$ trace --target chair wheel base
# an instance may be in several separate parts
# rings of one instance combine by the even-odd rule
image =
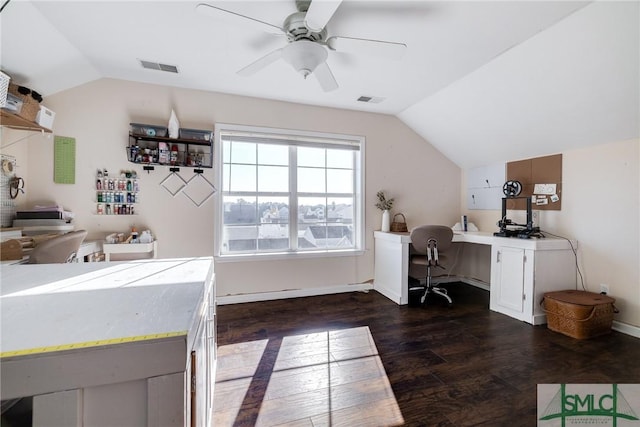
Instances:
[[[420,302],[421,305],[424,305],[430,295],[436,295],[443,298],[445,302],[447,307],[452,307],[453,303],[451,297],[449,297],[446,289],[437,287],[432,287],[427,289],[422,296]]]

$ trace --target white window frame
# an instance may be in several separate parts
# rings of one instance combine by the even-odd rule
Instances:
[[[214,256],[218,262],[231,261],[244,261],[302,258],[351,256],[364,255],[365,239],[365,206],[364,202],[365,186],[365,136],[360,136],[295,130],[220,123],[215,123],[214,150],[215,186],[218,190],[214,196]],[[314,250],[249,253],[235,254],[222,254],[220,248],[222,243],[224,214],[223,167],[223,151],[222,136],[234,132],[261,135],[269,135],[277,138],[290,140],[294,146],[296,140],[303,141],[339,141],[359,146],[359,150],[354,171],[354,212],[353,216],[354,248],[344,249],[320,249]],[[290,206],[290,211],[297,212],[297,206]],[[293,229],[298,229],[296,224]],[[290,222],[290,228],[294,225]]]

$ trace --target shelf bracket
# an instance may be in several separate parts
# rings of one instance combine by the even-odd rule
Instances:
[[[180,168],[178,167],[171,167],[169,168],[170,172],[175,172],[173,173],[180,172]]]
[[[7,144],[0,147],[1,149],[5,149],[23,140],[30,138],[30,137],[35,135],[35,133],[29,133]],[[44,130],[41,130],[42,136],[47,135],[45,136],[50,137],[50,134],[45,132]],[[28,131],[30,130],[26,128],[18,129],[15,127],[11,127],[14,129]]]
[[[195,170],[194,168],[194,173],[199,174],[201,174],[205,172],[203,171],[205,170],[196,168]]]
[[[150,172],[151,171],[155,170],[154,166],[148,165],[144,165],[143,168],[143,170],[147,171],[148,175]]]

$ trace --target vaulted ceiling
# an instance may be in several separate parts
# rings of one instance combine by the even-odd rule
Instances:
[[[403,58],[393,59],[373,55],[329,51],[327,62],[339,86],[335,91],[325,92],[311,75],[305,80],[285,61],[276,61],[249,77],[239,76],[237,71],[264,55],[287,44],[286,37],[271,35],[238,21],[198,13],[195,1],[29,1],[11,0],[0,14],[2,37],[1,68],[18,82],[48,95],[103,77],[120,79],[394,115],[463,168],[560,151],[581,146],[640,137],[640,31],[638,2],[503,1],[497,2],[343,0],[326,27],[328,35],[400,42],[407,45]],[[213,1],[207,3],[281,27],[285,18],[296,11],[295,0],[268,0],[260,1]],[[178,74],[142,68],[139,60],[178,66]],[[372,97],[375,102],[359,102],[360,96]]]

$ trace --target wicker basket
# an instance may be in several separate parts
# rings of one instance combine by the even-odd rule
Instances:
[[[406,232],[409,230],[408,229],[405,216],[401,213],[398,213],[394,215],[392,222],[390,226],[390,231],[393,232]],[[402,218],[402,222],[396,221],[396,216],[401,216]]]
[[[35,122],[37,115],[40,110],[40,103],[33,98],[30,94],[25,95],[18,92],[18,85],[9,82],[8,92],[19,98],[23,102],[21,110],[16,114],[23,118],[30,121]]]
[[[614,313],[618,312],[614,305],[615,299],[601,294],[583,291],[569,290],[545,293],[542,303],[547,317],[547,325],[549,329],[577,339],[585,339],[609,333],[611,329]]]

